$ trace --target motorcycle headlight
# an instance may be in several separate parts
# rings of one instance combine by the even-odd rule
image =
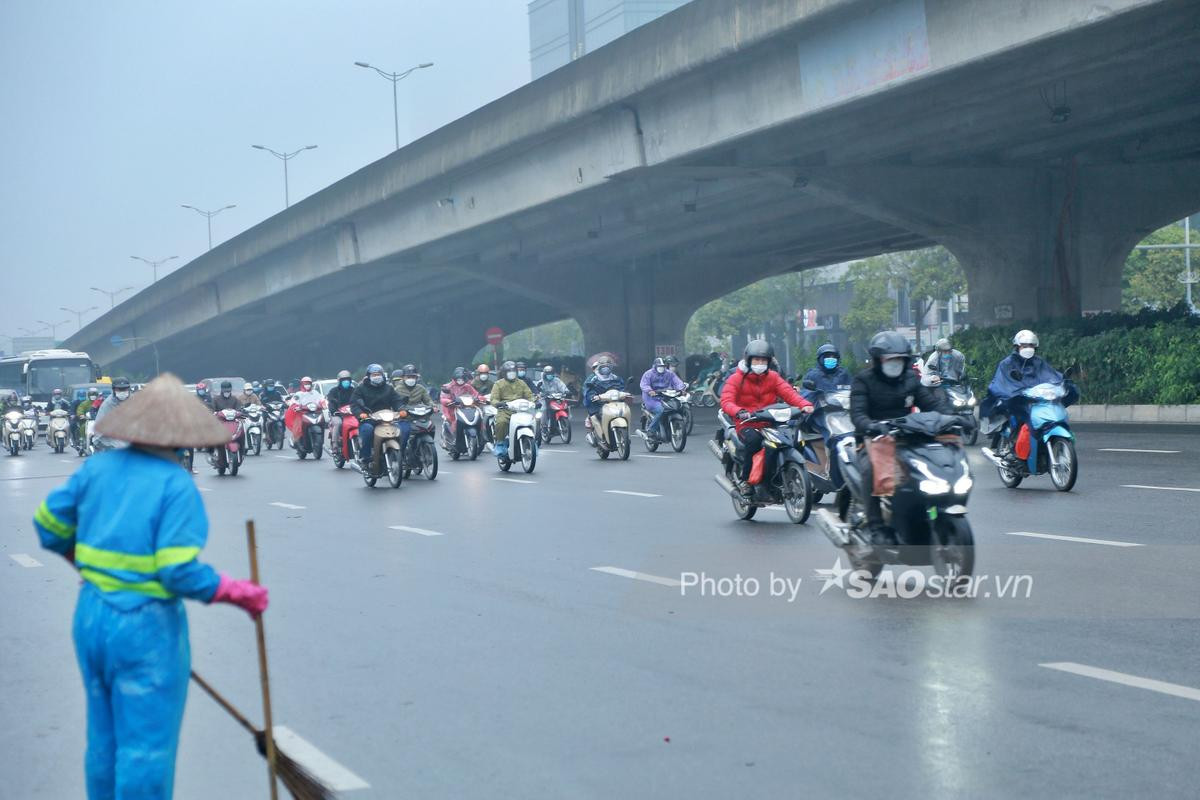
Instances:
[[[931,479],[922,479],[919,483],[919,487],[921,492],[927,495],[940,495],[949,492],[950,488],[950,484],[943,480],[938,478]]]
[[[956,398],[954,401],[954,405],[957,407],[961,407],[961,406],[965,405],[965,401],[960,398]]]
[[[969,475],[966,474],[956,480],[953,486],[954,493],[958,495],[964,495],[969,492],[973,485],[973,478]]]
[[[970,397],[967,402],[967,405],[972,407],[976,405],[976,398],[974,397]]]

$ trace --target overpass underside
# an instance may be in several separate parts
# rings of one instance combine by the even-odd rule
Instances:
[[[1040,17],[1092,7],[1073,0],[1035,5],[977,0],[902,0],[874,3],[829,0],[830,12],[725,51],[713,65],[680,73],[539,134],[514,139],[508,148],[423,179],[338,217],[336,185],[263,225],[279,245],[229,245],[235,267],[178,277],[173,296],[109,330],[158,339],[163,363],[190,374],[237,370],[255,374],[297,374],[380,360],[420,360],[430,371],[462,362],[478,349],[490,324],[512,331],[569,316],[580,321],[589,351],[613,350],[638,367],[658,344],[682,344],[684,326],[699,305],[766,276],[941,242],[960,259],[968,275],[972,322],[994,324],[1119,308],[1122,266],[1133,245],[1152,230],[1200,208],[1200,3],[1182,0],[1116,3],[1122,13],[1092,12],[1039,38]],[[818,82],[822,54],[851,34],[868,43],[899,26],[910,46],[882,87],[846,90]],[[756,0],[699,0],[613,44],[609,61],[638,58],[647,46],[668,53],[679,26],[719,40],[730,31],[703,27],[704,19],[737,21],[738,8],[777,13],[794,5]],[[534,93],[545,80],[551,100],[588,82],[588,57],[520,91]],[[1020,24],[1031,29],[1022,43],[973,59],[965,50]],[[401,179],[420,167],[419,152],[409,161],[379,162]],[[126,365],[147,364],[148,352],[106,354]],[[519,92],[496,103],[520,104]]]

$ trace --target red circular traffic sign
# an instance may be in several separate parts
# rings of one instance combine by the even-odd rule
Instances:
[[[495,346],[500,344],[505,336],[503,330],[498,327],[493,326],[487,329],[486,333],[486,337],[488,344]]]

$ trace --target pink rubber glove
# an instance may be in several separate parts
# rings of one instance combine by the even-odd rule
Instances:
[[[250,581],[233,579],[222,573],[219,584],[211,602],[227,602],[238,606],[245,610],[252,616],[257,616],[265,611],[268,606],[268,590]]]

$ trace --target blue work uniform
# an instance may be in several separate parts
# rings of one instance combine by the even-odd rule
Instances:
[[[196,559],[206,540],[208,523],[201,498],[188,473],[174,462],[137,447],[102,452],[89,460],[39,506],[33,519],[43,547],[73,558],[83,579],[72,631],[88,704],[86,779],[89,800],[170,798],[173,790],[174,766],[190,671],[188,628],[182,597],[210,602],[221,580],[217,571]]]

